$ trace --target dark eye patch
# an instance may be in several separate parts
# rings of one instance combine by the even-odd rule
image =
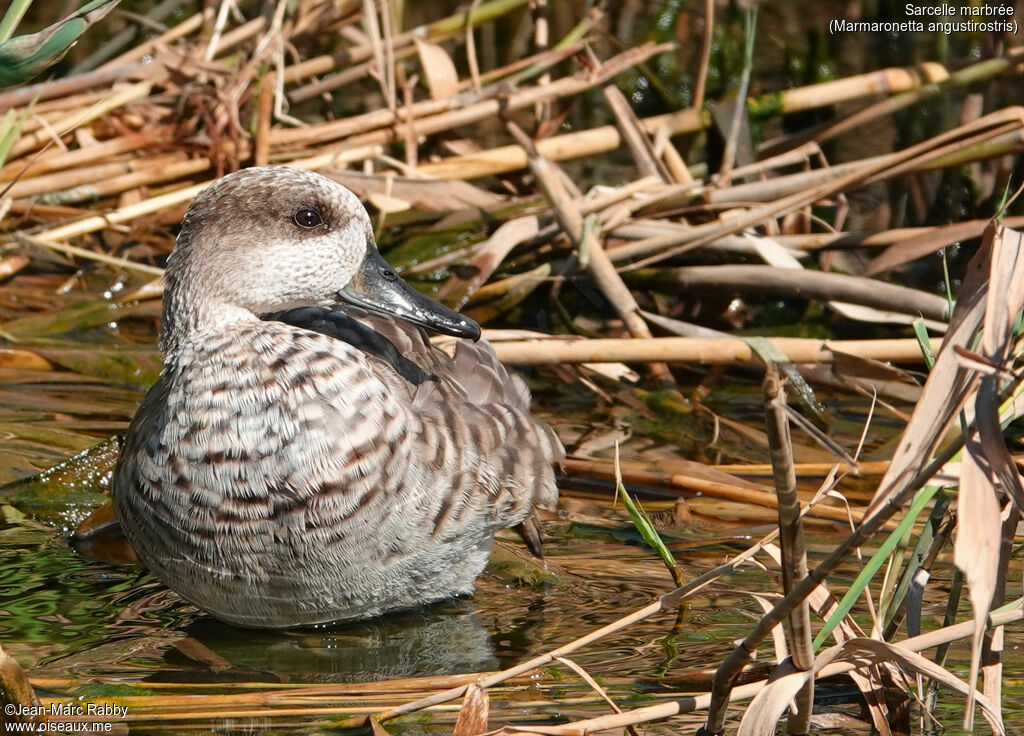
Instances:
[[[294,223],[298,226],[304,229],[312,229],[324,223],[322,217],[318,211],[310,207],[301,207],[295,213],[292,218]]]

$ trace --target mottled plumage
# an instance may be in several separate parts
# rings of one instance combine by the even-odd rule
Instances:
[[[556,501],[553,469],[564,453],[551,428],[529,415],[529,394],[522,382],[505,371],[486,342],[459,341],[452,357],[431,345],[420,327],[349,305],[336,312],[339,297],[379,311],[367,294],[378,288],[408,289],[376,256],[369,220],[357,198],[337,183],[305,171],[277,167],[245,170],[221,179],[195,198],[168,265],[161,344],[165,367],[131,424],[114,477],[114,507],[127,535],[145,563],[169,587],[215,617],[245,626],[284,627],[366,617],[470,592],[485,563],[495,530],[532,522],[534,506]],[[386,295],[407,318],[457,334],[471,334],[475,325],[423,300],[409,308],[389,291]],[[322,224],[307,229],[309,210],[317,214]]]

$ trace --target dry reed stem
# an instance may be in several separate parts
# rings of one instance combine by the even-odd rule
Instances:
[[[916,89],[906,91],[844,117],[826,128],[813,134],[815,141],[821,143],[836,137],[878,118],[887,116],[916,103],[958,87],[992,78],[1012,69],[1024,58],[1024,48],[1019,47],[1011,50],[1005,57],[994,59],[987,59],[959,70],[933,84],[926,85]]]
[[[778,504],[778,520],[781,573],[784,593],[789,592],[796,581],[808,575],[808,567],[788,417],[786,410],[786,395],[779,375],[774,366],[769,365],[763,384],[765,403],[765,421]],[[814,664],[809,602],[805,601],[788,615],[783,624],[793,666],[800,671],[809,671]],[[814,678],[809,678],[794,699],[794,707],[789,714],[788,731],[793,734],[807,734],[814,697]]]
[[[255,166],[266,166],[269,162],[269,156],[271,144],[270,139],[275,91],[276,87],[276,75],[272,73],[263,77],[260,81],[260,85],[257,112],[257,124],[255,136],[253,162]]]
[[[342,66],[347,67],[355,63],[367,61],[374,54],[370,44],[347,49],[337,54],[320,56],[294,64],[285,70],[284,81],[289,83],[306,76],[314,76],[331,72]],[[460,12],[443,19],[426,24],[394,36],[391,45],[395,52],[414,43],[414,38],[435,41],[461,33],[470,19],[468,12]],[[472,21],[477,24],[485,23],[526,4],[529,0],[493,0],[478,8],[472,15]]]
[[[122,154],[156,146],[169,140],[167,133],[163,128],[157,128],[119,136],[86,147],[71,151],[55,151],[44,153],[30,162],[15,161],[0,168],[0,182],[11,181],[17,177],[23,180],[81,166],[96,161],[115,157]]]
[[[79,75],[23,86],[0,92],[0,110],[12,109],[37,100],[37,110],[40,103],[46,100],[64,98],[94,87],[99,87],[127,79],[144,71],[147,67],[141,63],[134,63],[114,68],[94,71]]]
[[[598,218],[584,220],[573,199],[566,190],[554,165],[539,155],[534,144],[513,121],[507,121],[507,127],[530,157],[531,165],[539,186],[552,207],[560,224],[576,246],[582,261],[585,253],[588,263],[588,269],[602,292],[623,320],[632,336],[643,339],[649,339],[653,337],[639,310],[639,306],[608,258],[595,231]],[[667,365],[661,362],[654,362],[649,365],[652,374],[662,385],[675,386],[675,381]]]
[[[163,275],[163,269],[138,263],[123,258],[119,258],[103,253],[84,249],[78,247],[42,239],[23,233],[12,233],[14,240],[20,240],[26,244],[61,253],[70,256],[104,263],[120,269],[135,271],[152,275]]]
[[[55,193],[83,185],[97,183],[124,174],[134,173],[148,168],[164,166],[188,158],[183,151],[149,157],[134,157],[61,171],[51,174],[29,177],[22,177],[7,189],[7,196],[20,199]]]
[[[943,321],[949,320],[949,305],[945,297],[872,279],[836,273],[782,268],[758,265],[721,265],[635,271],[635,276],[642,283],[668,289],[674,292],[729,291],[767,295],[792,296],[823,301],[835,300],[913,315],[920,315],[928,319]]]
[[[704,25],[702,36],[700,58],[691,108],[701,109],[704,104],[707,76],[709,70],[712,45],[714,22],[714,0],[704,0]]]
[[[118,56],[99,67],[98,71],[111,70],[133,62],[137,62],[161,47],[165,47],[175,41],[200,29],[204,24],[213,20],[215,10],[211,7],[207,7],[200,13],[194,15],[157,37],[146,41],[125,53]]]
[[[536,733],[548,736],[581,736],[611,729],[663,720],[679,714],[705,709],[710,706],[711,694],[703,693],[698,695],[682,697],[670,703],[665,703],[616,714],[587,719],[557,726],[530,726],[528,732],[506,731],[506,736],[514,736],[519,733]],[[942,644],[967,638],[971,635],[972,621],[955,625],[907,639],[894,645],[910,652],[920,652]],[[820,679],[848,673],[862,666],[860,661],[835,661],[821,668],[817,674]],[[729,696],[729,703],[752,698],[766,686],[765,680],[734,687]],[[1006,625],[1024,619],[1024,611],[1018,609],[999,613],[989,617],[989,626]]]
[[[619,88],[613,84],[604,85],[602,92],[608,104],[615,116],[620,134],[624,139],[632,154],[633,158],[642,177],[657,177],[668,183],[673,179],[655,154],[653,145],[647,134],[641,127],[638,119],[632,108]]]
[[[211,166],[210,159],[200,157],[174,161],[179,155],[171,154],[156,161],[143,159],[137,161],[145,166],[139,170],[117,176],[113,176],[97,182],[49,192],[42,200],[49,204],[71,204],[104,198],[140,187],[165,183],[207,171]]]
[[[681,601],[694,594],[721,576],[733,571],[759,551],[759,544],[738,555],[732,560],[701,575],[684,586],[662,596],[647,606],[558,648],[498,673],[479,678],[477,682],[483,687],[489,687],[548,664],[606,636],[617,632],[660,611],[676,609]],[[460,686],[403,705],[380,713],[373,717],[382,722],[459,698],[464,694],[468,686]]]
[[[515,365],[539,365],[564,363],[618,363],[679,362],[702,364],[761,363],[746,341],[735,338],[681,338],[669,337],[644,339],[554,339],[496,342],[494,348],[502,362]],[[922,360],[918,342],[913,339],[853,340],[826,340],[795,338],[767,338],[793,363],[829,363],[835,360],[834,351],[873,360],[916,363]],[[941,340],[935,337],[931,342],[933,351],[941,345]]]

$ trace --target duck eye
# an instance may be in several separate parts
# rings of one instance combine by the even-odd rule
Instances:
[[[311,229],[322,224],[323,220],[319,212],[314,209],[308,208],[300,208],[293,216],[293,222],[300,227],[306,229]]]

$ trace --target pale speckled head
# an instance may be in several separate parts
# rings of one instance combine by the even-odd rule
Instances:
[[[412,322],[432,330],[463,337],[478,338],[480,329],[475,323],[425,298],[402,281],[377,253],[369,217],[359,200],[350,190],[328,178],[306,170],[284,167],[247,168],[219,179],[200,193],[190,206],[167,266],[161,346],[168,352],[189,332],[229,318],[240,311],[261,315],[301,306],[324,306],[344,301]]]

